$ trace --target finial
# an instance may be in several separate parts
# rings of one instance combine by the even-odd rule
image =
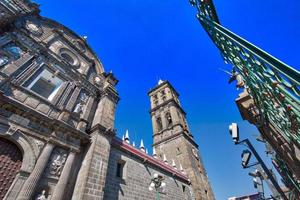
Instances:
[[[155,148],[153,148],[153,157],[156,158],[157,158],[157,156]]]
[[[183,172],[183,168],[181,164],[180,165],[180,171]]]
[[[140,146],[140,150],[144,152],[145,152],[145,149],[143,140],[141,140]]]
[[[87,41],[88,36],[82,36],[82,39],[85,41]]]
[[[130,143],[129,140],[129,132],[130,131],[126,130],[125,137],[125,142],[129,144]]]
[[[172,167],[175,169],[177,169],[176,164],[173,158],[172,161]]]
[[[124,135],[123,133],[122,137],[122,141],[124,141],[125,140]]]
[[[148,152],[147,147],[145,153],[148,154]]]
[[[159,78],[158,85],[159,85],[163,83],[164,81],[160,79]]]
[[[168,162],[165,154],[163,154],[163,161],[166,163],[164,164],[168,164]]]
[[[135,142],[133,140],[132,146],[135,147]]]

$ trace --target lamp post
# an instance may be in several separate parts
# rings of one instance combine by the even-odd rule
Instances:
[[[273,175],[270,171],[265,164],[262,159],[257,152],[254,147],[249,140],[250,139],[245,139],[241,141],[239,141],[239,131],[238,126],[236,123],[232,123],[229,127],[229,131],[236,145],[242,144],[246,146],[249,150],[244,151],[242,155],[242,164],[243,168],[247,168],[250,166],[247,166],[249,161],[251,157],[251,151],[260,165],[262,169],[266,174],[268,179],[270,180],[274,187],[280,195],[282,199],[287,200],[288,200],[286,196],[282,190],[278,183],[275,179]]]
[[[162,181],[165,179],[160,175],[159,176],[156,172],[155,174],[154,172],[153,177],[151,180],[151,182],[149,186],[149,191],[153,191],[155,189],[157,198],[155,199],[160,200],[160,192],[159,190],[163,189],[166,185],[166,183]]]

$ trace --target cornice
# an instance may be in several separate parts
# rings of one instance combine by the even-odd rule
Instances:
[[[175,139],[181,136],[182,136],[195,146],[197,148],[198,148],[198,144],[189,136],[185,133],[183,132],[179,132],[179,133],[172,135],[161,140],[157,142],[152,145],[153,147],[165,142],[167,142]]]
[[[186,113],[180,105],[172,98],[173,99],[170,99],[166,101],[151,109],[150,109],[149,113],[151,114],[157,110],[158,110],[163,107],[164,107],[170,103],[174,103],[172,104],[179,109],[185,116],[186,114]]]
[[[86,133],[75,128],[64,122],[57,119],[52,118],[29,107],[25,105],[10,97],[5,96],[3,93],[0,93],[0,104],[7,104],[13,106],[13,108],[17,110],[21,113],[26,113],[26,117],[30,119],[33,118],[41,120],[44,124],[48,125],[48,128],[52,130],[54,129],[63,132],[67,132],[73,134],[81,139],[85,140],[89,140],[90,136]]]

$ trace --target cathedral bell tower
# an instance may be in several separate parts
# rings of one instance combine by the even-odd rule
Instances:
[[[194,140],[187,123],[186,114],[179,102],[179,95],[177,92],[169,82],[160,80],[157,86],[150,90],[149,95],[151,103],[151,108],[150,112],[153,126],[153,141],[154,139],[153,147],[160,158],[168,161],[169,164],[185,172],[188,176],[191,182],[195,198],[198,200],[213,200],[215,199],[211,188],[198,150],[198,146]]]

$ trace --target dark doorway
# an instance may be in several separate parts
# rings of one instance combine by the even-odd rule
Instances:
[[[22,164],[22,154],[18,147],[13,143],[5,139],[0,138],[0,200],[4,199],[5,196],[8,190],[12,184],[17,174],[18,174]]]

